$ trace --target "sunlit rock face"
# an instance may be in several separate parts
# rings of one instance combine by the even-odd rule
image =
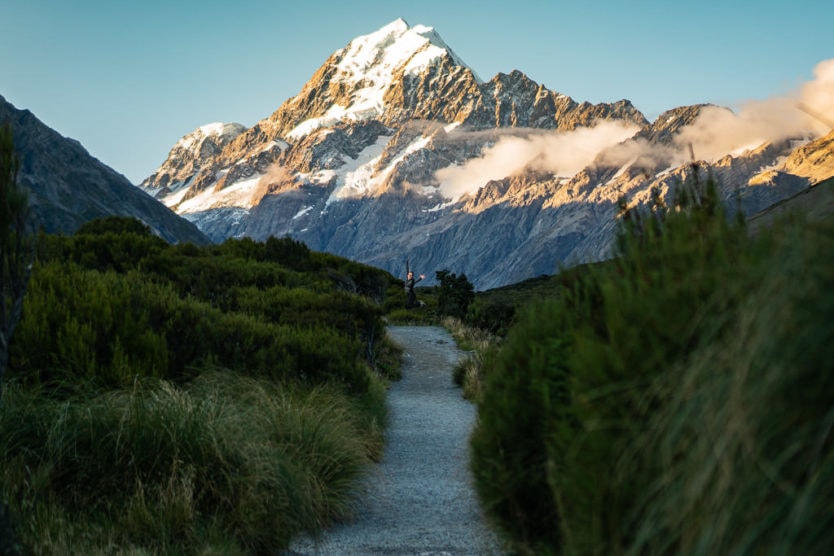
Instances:
[[[647,203],[653,188],[668,198],[698,167],[704,177],[710,172],[719,180],[725,198],[746,212],[755,212],[828,176],[822,162],[832,146],[803,133],[734,145],[715,157],[693,133],[706,118],[734,117],[711,105],[680,106],[649,121],[627,100],[592,105],[548,89],[517,70],[484,81],[454,53],[433,28],[398,20],[370,34],[358,37],[331,55],[296,95],[250,129],[236,124],[211,124],[188,134],[172,148],[167,160],[140,187],[194,223],[214,241],[245,236],[260,240],[290,235],[316,250],[329,251],[401,274],[407,256],[431,279],[440,268],[466,274],[479,290],[558,271],[559,267],[609,257],[617,227],[617,199],[624,198],[631,204]]]

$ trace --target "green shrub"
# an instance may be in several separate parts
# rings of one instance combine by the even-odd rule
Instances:
[[[495,335],[504,336],[506,335],[514,320],[516,313],[517,307],[511,303],[504,301],[481,301],[476,297],[469,306],[465,319],[466,323]]]
[[[629,214],[620,241],[621,256],[614,263],[589,269],[571,283],[571,289],[538,306],[530,306],[509,333],[501,350],[487,366],[486,387],[479,408],[479,421],[472,438],[475,484],[489,515],[521,554],[612,554],[624,552],[634,544],[641,514],[638,500],[655,488],[660,465],[649,458],[623,474],[623,461],[671,397],[679,382],[682,364],[730,332],[733,312],[757,282],[760,259],[767,256],[768,245],[749,242],[743,227],[725,217],[712,183],[706,189],[684,199],[683,205],[668,211],[659,201],[650,212]]]
[[[66,387],[88,380],[95,381],[102,386],[118,386],[131,383],[135,376],[162,376],[168,374],[169,346],[153,328],[153,318],[148,302],[175,304],[178,299],[170,290],[110,272],[105,274],[55,262],[36,267],[24,307],[24,317],[11,344],[11,373],[24,375],[27,379],[50,383],[63,383]]]
[[[238,287],[253,287],[264,289],[279,286],[293,288],[301,287],[310,289],[323,290],[327,289],[327,283],[322,283],[315,278],[286,269],[275,263],[253,261],[222,255],[213,255],[205,249],[195,252],[185,248],[172,248],[144,260],[140,270],[152,280],[162,283],[169,283],[184,297],[189,296],[204,301],[221,310],[229,310],[231,299],[231,289]]]
[[[505,537],[521,552],[532,554],[547,553],[544,548],[560,546],[559,514],[556,500],[552,499],[549,480],[552,465],[547,449],[552,428],[566,412],[567,396],[566,339],[561,337],[569,321],[554,303],[530,307],[527,317],[511,330],[502,348],[484,363],[487,369],[483,391],[478,406],[478,423],[471,439],[473,473],[477,492],[488,518]]]
[[[834,549],[834,531],[831,527],[830,501],[834,495],[834,444],[830,441],[834,420],[834,282],[834,226],[828,223],[820,226],[799,225],[792,229],[778,228],[769,255],[751,269],[744,282],[749,293],[731,310],[725,331],[684,363],[673,383],[667,385],[668,399],[623,457],[617,481],[626,481],[641,469],[655,469],[655,475],[636,501],[640,512],[629,554],[686,554],[694,556],[713,554],[828,554]]]
[[[468,308],[474,297],[474,288],[467,278],[465,274],[457,275],[447,270],[436,271],[436,277],[439,283],[438,290],[437,312],[441,316],[450,316],[460,319],[464,319],[467,313]]]
[[[333,256],[315,254],[292,240],[232,240],[220,246],[167,245],[133,220],[110,219],[87,224],[73,237],[41,235],[34,279],[25,300],[24,315],[11,346],[11,402],[0,406],[0,510],[9,504],[26,553],[263,553],[284,548],[291,536],[303,530],[316,533],[329,522],[350,513],[365,464],[381,457],[387,416],[384,400],[387,379],[398,377],[399,351],[385,336],[377,296],[391,286],[388,273]]]
[[[104,271],[111,270],[122,273],[138,268],[144,259],[157,255],[169,246],[164,240],[153,234],[149,228],[134,218],[118,217],[110,217],[90,221],[82,225],[74,236],[41,235],[39,243],[38,256],[41,261],[72,261],[86,268]]]
[[[126,234],[133,236],[155,237],[150,227],[143,223],[138,219],[133,217],[115,216],[109,216],[96,219],[87,222],[81,225],[76,232],[76,235],[104,235],[113,234],[117,236]]]
[[[193,298],[181,299],[171,287],[148,282],[138,273],[121,274],[83,270],[71,265],[52,263],[38,268],[24,307],[24,316],[12,344],[12,364],[9,370],[31,380],[66,387],[93,381],[102,387],[120,387],[131,383],[135,377],[155,376],[179,382],[187,380],[201,367],[219,366],[251,375],[269,377],[275,380],[300,380],[312,383],[333,380],[356,392],[363,392],[368,386],[369,376],[360,337],[352,338],[337,329],[312,323],[275,325],[241,313],[225,313]],[[368,313],[369,327],[377,327],[377,321]]]

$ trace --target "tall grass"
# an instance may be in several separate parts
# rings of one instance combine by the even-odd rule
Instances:
[[[466,400],[477,401],[483,393],[485,360],[489,354],[499,343],[500,339],[486,330],[468,325],[456,317],[444,317],[441,324],[450,332],[460,349],[469,353],[455,365],[453,372],[453,382],[462,388],[463,396]]]
[[[0,448],[7,458],[2,473],[2,490],[16,517],[16,529],[23,545],[34,554],[107,553],[115,547],[132,547],[149,553],[264,552],[286,547],[293,536],[301,531],[317,533],[332,520],[350,514],[359,493],[354,489],[368,462],[380,452],[382,423],[368,425],[383,414],[383,385],[368,392],[367,407],[376,406],[376,416],[362,413],[340,388],[325,385],[308,388],[275,384],[234,374],[207,371],[183,389],[151,378],[125,389],[60,402],[36,390],[8,387],[0,413]]]
[[[686,554],[696,556],[711,554],[830,554],[834,547],[834,518],[830,506],[834,493],[834,326],[834,225],[780,228],[772,256],[757,270],[750,294],[737,307],[727,331],[685,363],[669,399],[623,459],[619,480],[626,480],[637,468],[651,466],[660,472],[642,495],[640,519],[629,554]]]
[[[689,198],[688,206],[642,214],[620,239],[621,258],[589,270],[553,299],[527,308],[488,365],[472,443],[474,476],[479,496],[491,519],[519,554],[617,555],[694,554],[826,554],[834,550],[834,523],[826,507],[834,492],[832,457],[834,327],[834,226],[794,224],[751,239],[741,225],[728,219],[707,189],[706,196]]]

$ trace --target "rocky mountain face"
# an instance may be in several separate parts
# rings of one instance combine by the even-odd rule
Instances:
[[[167,207],[131,184],[128,179],[91,156],[77,141],[64,137],[43,123],[27,110],[19,110],[0,96],[0,122],[11,124],[15,147],[20,163],[17,183],[28,192],[30,209],[37,226],[49,233],[72,233],[82,224],[92,219],[109,216],[132,216],[141,220],[160,236],[170,242],[192,242],[196,244],[208,244],[208,239],[194,224],[179,216]]]
[[[617,200],[623,196],[631,204],[646,203],[653,188],[668,196],[698,168],[717,177],[727,198],[751,214],[828,176],[823,163],[831,154],[833,144],[806,136],[760,141],[717,158],[699,159],[700,143],[686,138],[706,114],[722,113],[716,106],[700,105],[671,109],[650,123],[628,100],[591,105],[550,90],[515,70],[483,82],[448,46],[432,28],[396,21],[373,33],[357,38],[330,56],[298,94],[251,128],[230,124],[211,124],[185,136],[171,151],[168,159],[140,187],[193,222],[215,242],[244,235],[258,240],[289,235],[316,250],[331,252],[402,274],[406,257],[430,279],[439,268],[466,274],[479,290],[557,271],[562,266],[609,257],[617,225]]]

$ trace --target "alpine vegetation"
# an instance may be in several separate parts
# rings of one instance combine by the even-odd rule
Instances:
[[[41,235],[21,319],[13,338],[0,415],[0,500],[8,504],[16,536],[25,554],[108,553],[116,547],[136,553],[262,553],[286,547],[295,534],[319,532],[334,520],[351,514],[370,463],[381,457],[386,414],[384,400],[386,382],[397,373],[398,353],[384,335],[381,303],[396,281],[385,272],[330,255],[315,253],[291,239],[231,240],[215,246],[169,245],[137,220],[113,217],[84,224],[73,236]]]
[[[479,420],[471,441],[476,486],[487,514],[518,554],[595,555],[827,554],[834,548],[830,503],[834,490],[834,452],[831,441],[834,344],[834,228],[829,221],[787,220],[751,236],[738,215],[730,216],[719,200],[716,183],[696,167],[691,180],[672,198],[656,194],[648,210],[622,204],[617,258],[585,269],[557,294],[526,307],[500,346],[484,363],[485,384],[478,403]]]

